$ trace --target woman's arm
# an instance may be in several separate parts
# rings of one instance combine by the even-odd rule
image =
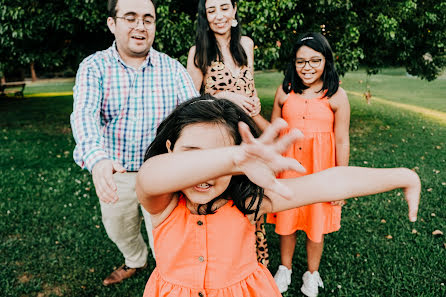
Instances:
[[[263,132],[270,124],[260,113],[261,109],[261,103],[258,97],[257,91],[254,87],[254,96],[253,94],[254,103],[253,107],[249,110],[252,118],[260,129]],[[248,61],[248,66],[254,76],[254,42],[250,37],[246,36],[242,36],[241,43],[247,55]]]
[[[189,51],[187,63],[187,71],[191,77],[193,81],[194,85],[198,92],[200,92],[203,81],[203,77],[204,77],[202,72],[195,64],[195,53],[196,47],[194,46],[193,45]]]
[[[268,190],[265,191],[265,195],[269,197],[270,207],[266,212],[278,212],[310,204],[322,202],[327,202],[374,194],[389,191],[398,188],[403,188],[409,208],[409,218],[412,222],[416,220],[421,186],[419,176],[414,172],[406,168],[375,169],[371,168],[352,167],[335,167],[317,173],[297,178],[287,179],[282,179],[281,182],[291,190],[293,194],[293,198],[289,200],[284,199],[275,193]]]

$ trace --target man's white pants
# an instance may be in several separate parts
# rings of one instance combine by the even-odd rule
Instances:
[[[146,265],[148,253],[147,246],[143,239],[140,231],[142,218],[140,214],[139,208],[141,208],[145,223],[149,239],[149,243],[152,253],[155,258],[152,230],[152,224],[150,215],[140,204],[135,193],[136,172],[129,172],[125,173],[117,173],[113,175],[117,188],[117,194],[119,198],[117,202],[113,204],[100,201],[102,216],[102,220],[106,231],[111,240],[115,243],[125,258],[125,263],[129,268],[138,268]]]

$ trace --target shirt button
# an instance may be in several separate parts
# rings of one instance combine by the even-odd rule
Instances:
[[[304,115],[302,118],[305,119]]]
[[[201,292],[199,292],[198,295],[200,297],[204,297],[204,294]]]
[[[201,257],[198,257],[199,262],[203,262],[204,261],[204,257],[203,256],[199,256]]]
[[[197,221],[197,223],[199,226],[203,225],[203,222],[201,221]]]

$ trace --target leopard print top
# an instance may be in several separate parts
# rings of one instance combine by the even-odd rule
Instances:
[[[219,61],[214,61],[208,69],[203,81],[204,83],[204,92],[213,95],[221,91],[228,91],[249,97],[254,96],[255,92],[255,86],[253,74],[249,67],[245,66],[241,66],[238,76],[234,76],[224,63]]]

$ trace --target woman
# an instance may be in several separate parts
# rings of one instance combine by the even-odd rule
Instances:
[[[229,99],[244,109],[252,118],[262,131],[270,124],[260,115],[261,105],[255,87],[253,72],[254,58],[254,44],[251,38],[241,35],[241,30],[237,13],[237,0],[200,0],[198,6],[198,15],[196,43],[189,51],[187,69],[192,78],[196,88],[203,93],[208,93],[218,98]],[[266,266],[269,263],[263,217],[256,223],[257,247],[258,261]]]

